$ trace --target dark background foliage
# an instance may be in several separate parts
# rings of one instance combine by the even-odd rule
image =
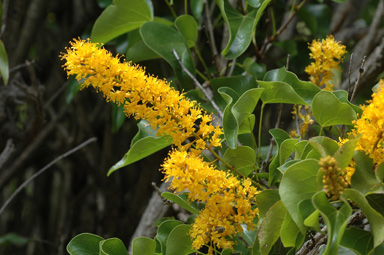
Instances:
[[[0,35],[8,54],[10,65],[10,78],[7,86],[0,84],[0,151],[9,151],[6,157],[0,159],[0,206],[4,203],[17,188],[34,173],[62,154],[91,137],[96,137],[97,141],[90,144],[67,158],[61,160],[29,185],[14,199],[0,216],[0,254],[66,254],[65,247],[69,240],[78,233],[87,232],[98,234],[106,238],[116,236],[124,240],[127,246],[153,191],[151,182],[160,183],[161,175],[158,170],[166,154],[165,150],[114,173],[106,178],[107,170],[122,157],[129,147],[130,141],[137,131],[135,119],[127,120],[117,132],[113,132],[112,106],[92,90],[85,90],[75,96],[71,102],[67,104],[69,83],[61,65],[60,54],[72,39],[90,33],[93,23],[103,10],[96,0],[3,0],[3,24]],[[300,22],[305,21],[309,25],[308,14],[303,11],[291,22],[265,56],[256,61],[266,64],[267,70],[285,65],[287,52],[292,54],[290,68],[306,79],[303,69],[308,62],[307,42],[316,37],[332,34],[348,46],[349,52],[354,52],[351,75],[353,81],[357,76],[362,57],[367,55],[366,68],[358,87],[370,95],[368,86],[372,86],[383,69],[384,49],[382,22],[383,8],[379,1],[349,0],[339,6],[330,1],[324,1],[327,9],[317,21],[317,32],[307,33],[300,29]],[[163,77],[169,76],[170,68],[162,61],[150,62],[147,71]],[[271,8],[275,8],[276,21],[283,24],[289,1],[272,1]],[[259,37],[266,37],[270,28],[270,17],[266,14],[261,21]],[[171,16],[163,1],[153,1],[157,16]],[[215,30],[219,49],[225,47],[226,39],[222,24]],[[199,48],[210,53],[205,36],[201,33]],[[348,72],[344,72],[341,88],[348,89]],[[273,109],[265,114],[273,126],[275,119]],[[277,44],[289,40],[293,41],[293,48],[288,44]],[[344,69],[348,70],[349,63],[347,57]],[[212,56],[204,54],[208,61],[212,61]],[[184,8],[179,0],[181,14]],[[308,3],[318,4],[317,0]]]

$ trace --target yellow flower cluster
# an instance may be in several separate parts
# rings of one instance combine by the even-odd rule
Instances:
[[[324,188],[328,196],[331,196],[331,200],[337,200],[343,192],[344,190],[348,185],[346,181],[343,176],[343,172],[341,170],[337,165],[336,159],[330,156],[325,157],[327,158],[321,158],[319,162],[319,166],[321,167],[321,171],[323,172],[323,179],[322,181],[324,185]]]
[[[193,247],[198,249],[205,244],[210,243],[212,248],[212,243],[219,248],[231,248],[234,243],[229,238],[234,236],[239,232],[243,231],[240,224],[245,223],[250,228],[254,227],[253,221],[258,212],[257,208],[253,209],[252,206],[255,202],[255,195],[259,192],[251,184],[251,180],[247,178],[240,180],[231,174],[216,169],[213,165],[206,162],[199,156],[183,151],[174,150],[170,153],[169,158],[163,163],[163,171],[165,175],[165,181],[172,180],[171,186],[176,192],[189,191],[188,196],[188,200],[204,203],[206,207],[200,212],[193,225],[190,234],[193,240]]]
[[[339,42],[336,42],[333,36],[331,35],[324,40],[313,40],[309,47],[310,51],[310,58],[314,60],[310,65],[305,68],[305,72],[310,75],[310,81],[316,85],[330,91],[334,90],[333,89],[333,85],[329,83],[332,79],[333,73],[333,69],[338,70],[340,62],[342,62],[344,54],[346,53],[346,47]]]
[[[221,146],[218,136],[222,133],[221,129],[210,124],[212,120],[212,116],[203,112],[201,108],[193,101],[187,99],[181,94],[170,86],[168,82],[155,77],[146,75],[144,70],[139,66],[124,62],[121,62],[119,57],[113,57],[111,53],[104,49],[100,44],[92,43],[88,40],[75,40],[71,43],[71,47],[66,49],[67,53],[60,56],[67,61],[63,66],[69,75],[75,75],[77,80],[81,81],[83,88],[91,85],[98,91],[102,92],[107,101],[111,101],[119,105],[123,105],[126,116],[133,116],[137,119],[142,119],[147,120],[160,136],[167,135],[171,136],[175,145],[179,147],[188,138],[193,137],[195,150],[202,150],[207,146]],[[199,124],[199,128],[197,131],[194,124]],[[187,149],[193,144],[192,143],[186,146]]]
[[[221,146],[219,137],[222,133],[221,129],[212,125],[212,116],[204,112],[194,101],[190,101],[177,91],[171,87],[169,83],[152,76],[146,75],[144,70],[139,66],[124,62],[118,57],[114,57],[99,44],[92,43],[88,40],[75,39],[67,49],[67,53],[61,55],[62,59],[66,60],[64,67],[68,75],[75,75],[77,80],[81,82],[83,87],[93,86],[98,92],[102,92],[107,101],[111,101],[119,105],[123,105],[125,113],[128,117],[133,116],[137,119],[146,119],[160,136],[165,135],[172,137],[174,145],[178,148],[172,151],[162,167],[166,181],[171,181],[171,187],[176,192],[189,191],[189,201],[196,201],[205,205],[193,225],[190,233],[194,248],[198,249],[206,244],[210,244],[209,254],[213,253],[213,246],[220,248],[232,247],[234,242],[229,239],[242,230],[241,224],[245,223],[250,228],[254,227],[253,221],[259,210],[252,207],[255,202],[256,188],[252,186],[251,180],[247,178],[240,180],[232,174],[218,170],[214,166],[204,161],[200,155],[203,149]],[[188,139],[189,143],[183,144]]]
[[[369,104],[361,107],[363,111],[361,116],[355,123],[354,129],[352,133],[354,136],[361,135],[361,136],[356,149],[364,151],[373,159],[374,163],[378,165],[384,162],[384,96],[384,84],[383,80],[380,80],[379,85],[377,92],[372,94],[372,100],[368,101]]]

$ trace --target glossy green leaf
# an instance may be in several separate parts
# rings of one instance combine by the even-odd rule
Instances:
[[[279,155],[280,159],[280,164],[283,164],[292,154],[295,150],[295,145],[298,141],[298,139],[297,139],[290,138],[285,140],[281,143]]]
[[[172,139],[169,137],[156,137],[156,131],[152,130],[147,122],[142,120],[138,123],[139,130],[138,132],[131,142],[131,146],[127,153],[123,157],[123,158],[110,168],[107,175],[109,176],[110,174],[119,169],[133,163],[150,155],[172,144]]]
[[[112,5],[108,6],[97,19],[93,27],[91,37],[92,41],[95,42],[105,43],[118,36],[138,28],[143,24],[148,21],[152,20],[152,15],[148,5],[145,0],[114,0]]]
[[[342,206],[338,209],[334,206],[330,204],[324,191],[320,191],[313,196],[312,201],[317,210],[319,211],[323,218],[327,226],[328,239],[327,240],[327,245],[323,255],[329,255],[338,254],[338,250],[340,242],[348,222],[348,220],[351,214],[352,210],[348,203],[344,202]]]
[[[356,168],[354,173],[351,179],[351,187],[357,190],[363,194],[374,191],[378,189],[383,189],[381,182],[378,181],[374,173],[374,166],[372,161],[364,152],[360,151],[355,151],[354,157],[356,164]]]
[[[242,122],[253,112],[262,93],[264,89],[259,89],[255,88],[245,91],[241,96],[234,90],[228,87],[220,87],[218,91],[227,104],[224,112],[223,121],[224,133],[225,137],[231,148],[235,148],[237,145],[237,140],[239,131],[239,127]]]
[[[139,28],[129,32],[128,35],[128,43],[127,50],[125,54],[125,57],[127,62],[131,61],[135,63],[142,61],[161,58],[160,57],[160,56],[151,50],[144,42],[141,37]]]
[[[295,151],[296,149],[295,155],[295,159],[303,159],[305,158],[305,154],[303,158],[303,152],[304,154],[305,150],[308,146],[308,141],[304,140],[302,140],[295,144]],[[309,147],[312,147],[310,144]]]
[[[240,135],[243,134],[252,134],[253,136],[253,132],[255,125],[255,116],[254,114],[250,114],[239,126],[238,134]],[[249,146],[252,147],[254,146]]]
[[[162,254],[165,255],[186,255],[191,253],[195,251],[192,247],[192,241],[190,236],[189,233],[191,227],[190,225],[186,225],[182,224],[184,225],[179,225],[174,228],[170,233],[167,240],[166,251],[167,252]]]
[[[335,125],[351,125],[353,120],[356,120],[357,116],[355,111],[346,103],[341,102],[332,92],[326,91],[320,91],[314,98],[312,104],[312,109],[314,117],[319,124],[323,127]]]
[[[7,84],[9,77],[9,65],[8,56],[4,45],[2,41],[0,39],[0,74],[2,78],[5,85]]]
[[[176,227],[180,225],[184,225],[183,222],[176,220],[169,220],[162,222],[158,229],[155,239],[157,239],[161,245],[161,250],[163,255],[166,255],[167,249],[167,244],[169,236],[172,230]]]
[[[67,246],[67,250],[70,255],[99,255],[100,250],[99,247],[99,243],[104,240],[102,237],[93,234],[87,233],[83,233],[76,236],[69,242]]]
[[[285,217],[286,209],[282,201],[278,201],[269,209],[259,228],[258,236],[259,242],[261,249],[261,254],[264,255],[268,254],[272,247],[275,242],[276,242],[280,235],[280,231]]]
[[[135,238],[132,242],[132,255],[154,255],[155,253],[156,248],[156,244],[155,240],[145,237],[137,237],[139,238]]]
[[[298,207],[299,213],[301,218],[304,219],[304,225],[308,226],[306,223],[307,218],[311,216],[312,214],[316,212],[316,209],[312,203],[312,199],[304,199],[306,200],[302,200],[298,205]],[[315,226],[316,228],[316,225]]]
[[[124,244],[120,239],[116,238],[112,238],[105,240],[101,241],[99,245],[100,249],[100,255],[128,255],[128,252]]]
[[[256,154],[254,150],[251,148],[247,146],[237,146],[235,149],[229,148],[226,151],[223,156],[224,161],[226,162],[235,168],[245,176],[247,176],[253,171],[255,171]],[[224,169],[229,169],[224,165],[223,165]]]
[[[189,202],[186,198],[181,196],[180,194],[176,194],[168,192],[164,192],[160,195],[163,197],[177,204],[186,210],[190,212],[195,214],[199,214],[200,212],[199,208],[193,203]]]
[[[318,210],[314,210],[304,221],[304,225],[305,225],[312,228],[318,232],[320,232],[321,231],[319,221],[319,214],[320,214]]]
[[[280,198],[279,191],[276,189],[267,189],[269,190],[264,190],[260,192],[260,193],[256,195],[256,200],[258,205],[259,211],[259,215],[260,219],[263,219],[268,211],[274,204],[280,200]]]
[[[302,233],[306,233],[305,232],[307,228],[304,224],[304,219],[302,219],[299,210],[298,206],[301,201],[312,198],[313,194],[323,187],[318,187],[316,179],[319,168],[318,161],[313,159],[307,159],[299,162],[290,166],[285,172],[282,178],[280,185],[279,193],[282,201],[286,207],[289,213]]]
[[[284,220],[281,229],[280,234],[280,238],[285,248],[286,247],[295,247],[297,237],[300,232],[296,224],[288,212],[286,212]]]
[[[264,104],[274,103],[278,103],[299,104],[305,105],[307,104],[296,92],[288,83],[277,81],[257,81],[260,87],[264,88],[265,89],[261,97],[261,101],[262,100]]]
[[[188,15],[180,15],[175,21],[175,26],[179,32],[183,37],[189,48],[194,47],[198,36],[197,24],[195,19],[192,16]]]
[[[358,206],[366,216],[368,219],[374,238],[374,247],[376,247],[380,245],[384,242],[384,217],[378,212],[372,208],[362,193],[354,189],[345,189],[342,196],[346,197],[346,198],[351,200],[358,205]]]
[[[296,74],[286,70],[285,67],[283,67],[279,69],[275,69],[267,72],[264,78],[264,81],[277,81],[284,82],[290,85],[295,92],[309,105],[311,105],[313,99],[316,94],[322,90],[312,83],[299,80]]]
[[[372,233],[355,227],[351,227],[347,229],[346,229],[340,243],[340,245],[348,248],[360,255],[369,254],[370,250],[374,249],[373,248],[373,238]]]
[[[182,36],[176,29],[159,22],[148,22],[141,26],[140,31],[141,36],[145,44],[154,52],[160,56],[171,65],[181,86],[186,91],[193,88],[192,79],[183,71],[181,66],[173,53],[174,49],[185,67],[193,76],[195,73],[195,67],[191,55],[190,51]]]

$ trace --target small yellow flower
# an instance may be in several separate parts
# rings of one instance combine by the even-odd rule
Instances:
[[[321,87],[326,90],[333,91],[333,86],[330,82],[333,76],[333,69],[339,70],[339,65],[342,61],[344,56],[346,52],[346,47],[339,42],[336,42],[333,36],[331,35],[324,40],[313,40],[309,47],[311,53],[309,54],[310,58],[314,60],[310,65],[305,68],[305,72],[310,75],[310,81],[319,87]]]
[[[364,151],[373,159],[374,163],[378,165],[384,162],[384,96],[384,84],[383,80],[380,80],[379,85],[377,92],[372,94],[372,100],[368,101],[369,104],[361,107],[363,111],[361,116],[355,123],[354,129],[352,133],[354,136],[361,135],[361,136],[356,149]]]

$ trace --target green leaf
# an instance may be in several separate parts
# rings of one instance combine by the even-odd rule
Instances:
[[[99,255],[100,250],[99,247],[99,243],[104,240],[102,237],[93,234],[87,233],[83,233],[76,236],[69,242],[67,246],[67,250],[70,255]]]
[[[160,56],[171,65],[181,86],[186,91],[193,88],[192,79],[183,71],[181,66],[172,51],[175,50],[181,61],[187,70],[193,75],[195,74],[195,67],[188,47],[184,40],[183,36],[175,29],[159,22],[153,22],[148,22],[141,26],[140,31],[141,36],[145,44],[154,52]]]
[[[298,15],[300,19],[304,21],[307,26],[312,32],[313,36],[316,38],[322,38],[329,34],[330,22],[332,21],[328,18],[332,16],[331,9],[325,4],[309,4],[304,6],[299,10]]]
[[[186,210],[190,212],[195,214],[199,214],[200,212],[200,210],[197,205],[188,201],[187,198],[181,196],[181,195],[168,192],[164,192],[160,195],[163,197],[177,204]]]
[[[316,94],[322,90],[312,83],[299,80],[296,74],[286,70],[285,67],[283,67],[279,69],[275,69],[267,72],[264,78],[264,81],[277,81],[284,82],[290,85],[295,92],[309,105],[311,105],[313,99]]]
[[[141,62],[142,61],[156,59],[160,58],[160,56],[151,50],[144,42],[141,37],[139,28],[129,32],[128,35],[128,43],[127,50],[125,54],[126,60],[127,62],[131,61],[135,63]]]
[[[268,254],[272,247],[275,242],[276,242],[280,235],[280,231],[285,217],[286,209],[282,201],[278,201],[273,205],[267,213],[261,224],[259,228],[258,236],[259,242],[261,249],[261,254],[264,255]]]
[[[359,254],[360,255],[369,254],[370,250],[374,249],[373,248],[373,238],[372,233],[355,227],[351,227],[351,228],[345,230],[344,234],[341,240],[340,245],[350,249]]]
[[[318,232],[320,232],[321,231],[319,221],[319,212],[318,210],[314,210],[304,221],[304,224],[307,226],[312,228]]]
[[[191,253],[195,251],[192,247],[192,242],[189,233],[189,231],[191,227],[190,225],[178,225],[169,234],[166,246],[166,255],[186,255]]]
[[[310,145],[317,151],[320,153],[321,157],[325,158],[326,156],[333,155],[336,153],[339,148],[339,147],[338,143],[334,140],[330,138],[323,136],[316,136],[318,137],[313,137],[310,139],[309,140]]]
[[[120,239],[116,238],[111,238],[100,242],[100,255],[128,255],[128,252],[124,244]]]
[[[263,0],[246,0],[247,3],[251,6],[255,8],[257,8],[262,4],[259,2],[263,2]]]
[[[157,239],[161,245],[161,251],[163,255],[166,255],[167,250],[167,246],[168,242],[167,241],[172,230],[176,227],[180,225],[184,225],[183,222],[176,220],[168,220],[160,224],[155,239]]]
[[[269,179],[268,183],[269,185],[273,185],[275,180],[276,170],[282,163],[280,161],[280,149],[282,144],[285,140],[290,139],[289,134],[285,131],[281,129],[271,129],[269,132],[273,137],[276,143],[277,150],[277,154],[272,161],[269,167]]]
[[[145,0],[114,0],[112,5],[108,6],[97,19],[93,27],[91,35],[91,41],[96,42],[105,43],[118,36],[138,28],[143,24],[148,21],[152,20],[152,15],[148,5]]]
[[[286,212],[284,220],[281,228],[280,235],[281,240],[285,248],[286,247],[295,247],[297,237],[300,232],[297,226],[288,212]]]
[[[375,191],[375,190],[379,189],[383,190],[382,183],[378,181],[374,173],[374,166],[372,160],[362,151],[355,151],[354,158],[356,162],[356,168],[354,173],[351,179],[351,187],[357,190],[365,195],[369,192]]]
[[[259,215],[260,219],[263,219],[268,211],[274,204],[280,200],[280,196],[278,190],[276,189],[270,189],[268,190],[264,190],[260,192],[260,193],[256,195],[256,200],[258,205],[259,211]]]
[[[0,42],[0,74],[2,78],[5,85],[7,84],[9,77],[9,65],[8,56],[4,45],[1,39]]]
[[[175,26],[179,32],[183,37],[189,48],[194,47],[198,36],[197,24],[195,19],[192,16],[188,15],[180,15],[175,21]]]
[[[169,137],[156,137],[156,131],[152,130],[147,122],[142,120],[138,123],[139,130],[137,134],[133,139],[131,143],[131,146],[127,153],[123,157],[123,158],[110,168],[107,175],[109,176],[111,174],[115,171],[121,168],[133,163],[150,155],[172,144],[172,139]]]
[[[145,237],[137,237],[139,238],[135,238],[132,242],[132,255],[154,255],[155,253],[156,248],[156,244],[155,240]]]
[[[317,210],[319,211],[323,218],[327,226],[328,239],[326,248],[323,255],[329,255],[338,254],[338,250],[340,242],[348,222],[348,220],[351,214],[352,210],[348,203],[344,202],[340,209],[338,209],[330,204],[324,191],[320,191],[313,196],[312,201]]]
[[[229,148],[226,151],[223,156],[224,161],[225,161],[229,164],[235,168],[245,176],[248,176],[251,172],[255,170],[256,155],[255,151],[251,148],[247,146],[237,146],[235,149]],[[226,171],[229,168],[224,165],[223,166]]]
[[[375,174],[377,180],[382,183],[384,182],[384,163],[380,164],[376,169]]]
[[[351,139],[349,140],[340,147],[334,155],[335,160],[336,158],[337,166],[341,168],[341,170],[345,169],[349,164],[351,161],[353,157],[356,146],[359,140],[359,138],[355,139]]]
[[[244,92],[241,96],[234,90],[228,87],[220,87],[218,91],[227,104],[224,111],[223,121],[224,133],[225,137],[231,148],[235,148],[237,145],[237,140],[239,131],[239,127],[242,122],[253,112],[262,93],[264,89],[250,89]]]
[[[371,207],[384,216],[384,194],[382,193],[379,193],[375,194],[370,194],[366,195],[366,198],[369,203],[371,206]]]
[[[304,234],[307,228],[304,224],[304,219],[302,219],[300,214],[298,205],[299,205],[301,201],[312,198],[313,194],[323,187],[318,187],[316,179],[319,168],[318,161],[313,159],[306,159],[290,166],[285,172],[281,180],[279,192],[281,199],[295,223],[299,227],[300,231]]]
[[[359,106],[355,105],[350,102],[349,101],[348,97],[349,95],[347,91],[345,90],[337,90],[332,92],[340,101],[346,103],[352,107],[356,113],[360,115],[362,114],[362,110]]]
[[[262,95],[261,96],[261,100],[262,100],[264,104],[273,103],[279,103],[298,104],[307,105],[307,104],[296,92],[289,84],[285,82],[275,81],[257,81],[260,86],[261,87],[265,89]]]
[[[357,204],[364,214],[368,218],[374,239],[374,247],[378,246],[384,242],[384,217],[378,212],[372,208],[362,193],[356,190],[352,189],[345,189],[342,196],[347,198],[351,200]]]
[[[313,114],[317,122],[323,127],[335,125],[351,125],[353,120],[356,120],[357,116],[355,111],[346,103],[341,102],[332,92],[326,91],[320,91],[314,98],[312,104],[312,108]]]

